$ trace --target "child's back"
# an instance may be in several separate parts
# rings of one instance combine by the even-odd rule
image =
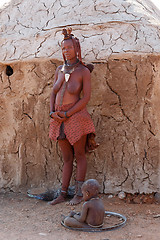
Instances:
[[[104,218],[105,214],[105,211],[103,203],[101,199],[97,198],[91,198],[88,202],[84,203],[84,205],[86,204],[88,209],[88,213],[87,215],[86,222],[87,224],[93,227],[99,227],[103,225]]]

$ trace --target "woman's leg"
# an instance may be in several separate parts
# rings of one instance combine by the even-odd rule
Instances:
[[[49,203],[52,205],[54,205],[65,201],[67,193],[67,192],[69,185],[72,174],[73,166],[73,160],[74,158],[73,149],[71,145],[67,139],[63,139],[65,140],[58,140],[58,143],[60,148],[62,152],[62,155],[64,162],[62,176],[62,187],[60,196],[54,200]]]
[[[75,156],[77,163],[76,179],[77,183],[77,187],[81,187],[81,186],[85,179],[87,167],[87,162],[85,154],[86,138],[87,137],[85,134],[84,137],[83,135],[79,141],[78,141],[73,145],[74,149]],[[73,205],[77,204],[81,202],[83,197],[78,194],[75,194],[74,198],[70,201],[70,204]]]

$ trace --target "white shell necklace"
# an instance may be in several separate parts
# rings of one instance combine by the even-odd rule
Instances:
[[[62,67],[61,72],[63,72],[65,76],[65,82],[68,82],[70,78],[71,73],[72,73],[79,64],[80,63],[78,59],[77,60],[74,64],[70,65],[65,63]]]
[[[65,82],[68,82],[69,79],[71,74],[75,69],[75,68],[76,67],[72,68],[72,71],[71,69],[69,73],[64,73],[64,64],[61,70],[61,72],[63,72],[65,76]]]

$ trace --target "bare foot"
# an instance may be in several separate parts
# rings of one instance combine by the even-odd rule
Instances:
[[[82,202],[83,201],[83,197],[76,195],[75,195],[71,201],[70,200],[69,205],[76,205]]]
[[[52,201],[48,202],[48,204],[53,205],[55,205],[66,201],[66,196],[63,196],[61,193],[57,198]]]

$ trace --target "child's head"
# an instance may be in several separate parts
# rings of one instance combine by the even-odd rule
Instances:
[[[98,195],[100,188],[100,186],[97,180],[93,179],[88,179],[90,180],[85,181],[82,186],[82,191],[84,200],[86,201],[93,197],[96,197]]]

